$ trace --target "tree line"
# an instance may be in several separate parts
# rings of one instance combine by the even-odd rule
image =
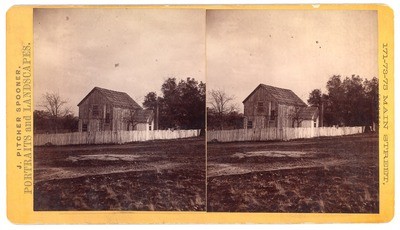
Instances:
[[[143,108],[153,110],[155,115],[155,121],[156,129],[204,129],[205,125],[205,102],[206,84],[202,82],[198,82],[193,78],[187,78],[179,81],[175,78],[167,78],[161,86],[162,95],[158,96],[156,92],[149,92],[145,97],[143,103]],[[67,100],[63,99],[58,93],[45,93],[42,97],[39,106],[40,109],[34,111],[34,128],[35,133],[53,133],[74,132],[78,131],[79,118],[73,114],[67,106]]]
[[[193,78],[188,78],[185,80],[181,80],[178,82],[176,78],[169,78],[162,84],[161,89],[162,95],[159,95],[155,92],[150,92],[144,97],[143,108],[154,110],[156,122],[155,126],[158,125],[158,129],[167,129],[171,128],[178,129],[204,129],[205,125],[205,116],[206,84],[202,82],[198,82]]]
[[[311,90],[307,101],[309,105],[318,107],[320,112],[320,119],[324,126],[372,126],[378,123],[378,110],[379,106],[378,81],[376,77],[369,80],[356,75],[343,78],[339,75],[334,75],[327,81],[326,86],[327,93],[323,93],[320,89]],[[175,78],[167,78],[161,86],[161,96],[154,92],[149,92],[144,98],[143,107],[154,111],[156,129],[205,129],[206,97],[206,84],[193,78],[188,78],[179,81]],[[41,133],[78,132],[78,119],[66,105],[67,101],[61,98],[58,93],[45,93],[39,106],[41,109],[34,111],[34,124],[35,132]],[[207,130],[222,129],[238,129],[243,128],[243,114],[239,112],[238,106],[233,103],[234,96],[228,95],[222,90],[209,90],[207,105]]]
[[[330,77],[326,84],[327,93],[322,93],[321,89],[315,89],[310,92],[309,97],[307,101],[310,106],[315,106],[319,108],[320,126],[370,126],[374,127],[378,124],[379,114],[379,110],[378,79],[375,77],[369,80],[363,79],[357,75],[343,78],[339,75],[335,75]],[[243,128],[243,121],[244,115],[238,112],[238,107],[233,103],[234,96],[226,94],[223,90],[209,90],[208,98],[207,117],[207,129],[212,130],[217,129],[221,130],[225,129],[239,129]],[[302,120],[299,116],[298,108],[291,116],[293,122],[292,126],[296,128]]]
[[[378,124],[379,110],[379,100],[378,79],[375,77],[369,80],[367,79],[363,79],[357,75],[343,78],[339,75],[333,75],[327,82],[326,87],[327,93],[322,93],[320,89],[315,89],[309,94],[308,103],[309,105],[318,107],[320,112],[320,118],[322,118],[323,126],[373,126]]]

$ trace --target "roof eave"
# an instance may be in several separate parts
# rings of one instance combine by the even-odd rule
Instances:
[[[242,102],[243,104],[259,89],[257,88],[262,88],[266,89],[262,86],[265,84],[259,84]],[[268,95],[276,100],[274,101],[277,101],[277,99],[271,94]],[[265,91],[268,93],[268,90]]]
[[[79,102],[77,106],[79,107],[89,96],[91,94],[96,90],[101,94],[102,94],[105,99],[106,97],[106,100],[110,103],[109,99],[100,91],[102,90],[99,90],[99,87],[94,87],[83,99]]]

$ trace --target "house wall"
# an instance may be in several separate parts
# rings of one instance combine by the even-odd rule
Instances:
[[[152,129],[153,131],[154,123],[142,123],[134,124],[134,126],[131,126],[133,125],[126,120],[129,119],[131,115],[131,113],[130,109],[122,108],[115,108],[114,106],[113,111],[113,118],[112,123],[113,129],[114,131],[119,130],[131,131],[134,130],[141,131],[150,130],[150,124],[152,124]]]
[[[293,127],[293,120],[294,114],[296,110],[296,107],[291,105],[285,105],[282,104],[278,105],[278,111],[277,124],[277,128]]]
[[[265,89],[260,87],[244,102],[244,129],[248,128],[248,121],[252,122],[252,128],[259,128],[276,127],[276,119],[272,119],[271,114],[274,113],[276,114],[278,110],[278,105]]]
[[[301,123],[300,127],[308,128],[313,127],[313,122],[314,124],[313,120],[303,120]]]
[[[308,128],[314,127],[314,119],[310,120],[304,120],[301,122],[301,126],[299,127],[303,127]],[[316,127],[319,127],[319,118],[318,116],[315,120],[316,124]]]
[[[122,130],[126,131],[129,130],[133,130],[133,128],[131,124],[128,130],[128,123],[126,120],[130,115],[130,111],[129,109],[121,108],[115,108],[114,106],[113,110],[112,129],[113,131]]]
[[[108,104],[102,95],[98,92],[94,90],[79,106],[79,131],[82,132],[85,124],[87,127],[87,131],[105,131],[112,130],[111,122],[112,120],[112,106]],[[105,118],[108,117],[108,119]]]
[[[151,126],[149,130],[155,130],[155,124],[154,119],[152,119],[151,124]]]
[[[142,131],[149,130],[148,127],[149,125],[146,123],[140,123],[135,126],[135,130]]]
[[[269,94],[265,88],[259,87],[244,103],[244,129],[248,128],[249,120],[251,123],[253,128],[259,128],[278,127],[276,128],[292,127],[294,123],[293,124],[293,119],[295,116],[296,107],[292,105],[281,104],[273,99]],[[309,123],[306,127],[311,127]],[[273,119],[273,114],[275,114],[275,118]]]
[[[252,128],[262,128],[275,127],[279,128],[288,127],[292,127],[293,123],[293,115],[295,111],[295,107],[293,106],[276,104],[277,103],[272,102],[273,107],[272,105],[271,107],[275,110],[276,117],[272,120],[270,115],[266,115],[262,116],[258,115],[245,115],[244,126],[245,130],[247,127],[248,121],[252,121]],[[275,103],[276,107],[274,109]]]
[[[144,123],[136,124],[134,128],[132,124],[128,124],[127,120],[131,114],[130,109],[124,108],[115,107],[107,102],[107,101],[102,94],[94,90],[79,106],[79,126],[78,128],[79,132],[87,131],[92,132],[101,131],[140,130],[145,130],[154,129],[154,121],[151,123]],[[83,129],[86,125],[86,130]],[[96,110],[98,112],[93,112]]]
[[[134,130],[143,131],[148,130],[152,131],[150,130],[154,130],[154,121],[152,118],[151,122],[144,123],[140,123],[136,125]]]
[[[244,103],[244,115],[249,117],[252,116],[266,116],[270,114],[271,107],[274,106],[272,103],[274,99],[270,97],[270,96],[266,91],[264,88],[258,88]],[[258,106],[258,102],[262,102],[264,106]]]

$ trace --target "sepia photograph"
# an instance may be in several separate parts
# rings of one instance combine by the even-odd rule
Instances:
[[[394,10],[385,4],[274,4],[178,5],[14,5],[6,11],[6,107],[6,214],[9,224],[271,224],[325,224],[386,223],[395,220],[395,153]]]
[[[119,7],[115,8],[39,8],[33,9],[34,55],[34,207],[34,211],[95,211],[106,210],[139,211],[206,211],[206,158],[205,121],[206,97],[205,68],[205,10],[187,9],[141,9]]]
[[[378,112],[379,108],[378,81],[378,12],[371,10],[207,10],[206,18],[207,72],[207,212],[260,212],[283,213],[379,213],[379,171]]]

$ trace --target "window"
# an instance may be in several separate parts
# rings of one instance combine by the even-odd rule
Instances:
[[[252,121],[247,121],[247,127],[248,129],[252,129],[253,128],[253,124]]]
[[[150,132],[152,129],[152,124],[150,122],[149,127]]]
[[[317,127],[317,123],[318,122],[314,121],[314,127]]]
[[[92,115],[94,116],[98,116],[99,114],[99,109],[98,105],[93,105],[92,111]]]
[[[276,116],[276,111],[275,110],[271,110],[270,119],[271,120],[275,120],[275,119],[277,115]]]
[[[110,123],[110,113],[106,113],[105,122],[106,123]]]
[[[87,132],[88,126],[87,124],[83,124],[82,127],[82,132]]]
[[[265,111],[264,104],[262,101],[259,101],[257,104],[257,112],[259,113],[263,113]]]

